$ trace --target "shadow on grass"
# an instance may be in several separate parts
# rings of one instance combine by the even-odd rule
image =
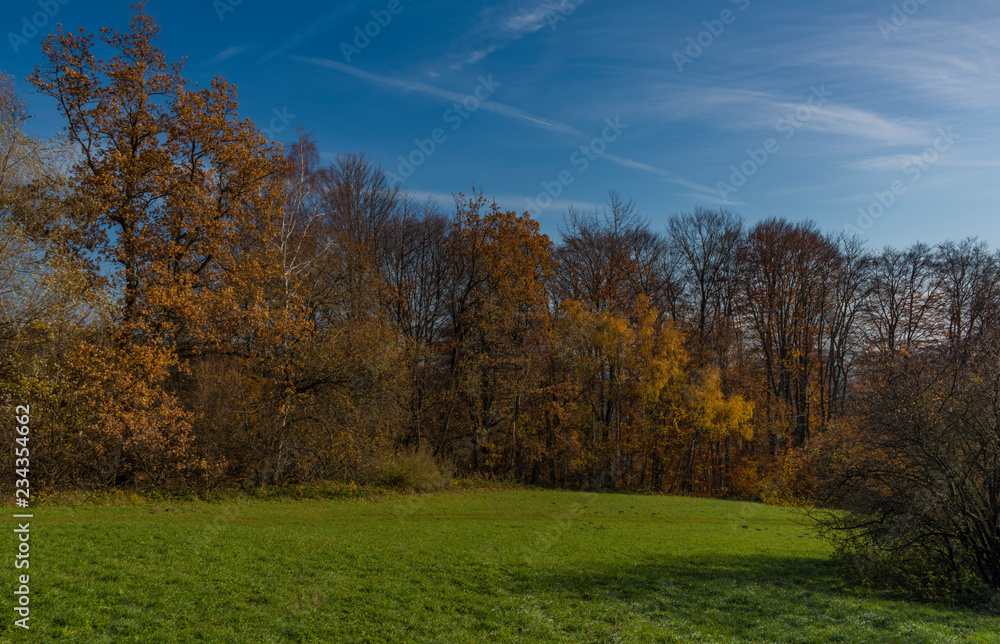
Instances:
[[[974,611],[854,594],[858,589],[844,580],[827,560],[812,558],[745,556],[646,561],[626,566],[606,566],[587,569],[520,569],[512,573],[515,592],[557,603],[576,602],[615,605],[678,636],[700,634],[731,641],[820,642],[941,642],[943,637],[963,639],[965,634],[1000,623]]]

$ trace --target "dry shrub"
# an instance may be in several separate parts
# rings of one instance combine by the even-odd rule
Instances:
[[[761,482],[761,469],[756,459],[748,458],[741,462],[737,462],[733,468],[730,478],[730,491],[732,496],[743,499],[755,499],[759,498]]]
[[[328,332],[317,332],[286,358],[291,364],[283,371],[278,363],[215,356],[201,358],[191,364],[191,380],[182,387],[186,404],[198,417],[194,430],[199,445],[212,463],[224,468],[224,479],[262,486],[308,481],[379,481],[381,463],[394,452],[406,423],[409,405],[406,370],[400,368],[403,347],[391,329],[372,321],[356,319]]]
[[[119,346],[108,338],[97,336],[94,340],[79,343],[49,365],[43,377],[46,385],[35,390],[33,422],[33,460],[42,476],[41,485],[66,485],[85,488],[127,485],[141,485],[178,490],[203,474],[208,465],[197,451],[191,429],[191,416],[176,397],[162,387],[174,363],[169,351],[157,346]]]
[[[426,449],[406,448],[385,462],[382,467],[382,474],[383,482],[388,486],[410,492],[425,492],[440,491],[449,485],[452,479],[452,469],[447,463],[439,464],[430,451]]]
[[[791,507],[812,507],[810,484],[810,462],[807,451],[803,448],[789,449],[781,453],[775,461],[769,473],[762,477],[758,485],[759,495],[762,502],[771,505]]]

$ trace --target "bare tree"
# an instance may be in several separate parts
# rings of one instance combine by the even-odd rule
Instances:
[[[813,223],[798,224],[772,219],[760,223],[751,229],[739,252],[743,288],[742,313],[757,343],[761,362],[761,375],[767,384],[767,415],[772,427],[779,428],[785,413],[791,413],[793,446],[802,446],[810,435],[813,377],[818,364],[818,339],[838,257],[837,247],[822,235]]]
[[[623,199],[619,193],[612,191],[604,210],[586,213],[570,208],[562,229],[562,241],[557,250],[558,269],[553,289],[557,300],[574,300],[582,302],[595,311],[627,313],[633,309],[638,295],[646,295],[655,305],[661,305],[670,294],[671,284],[666,277],[668,254],[665,239],[649,230],[649,224],[639,213],[634,203]]]
[[[680,278],[684,286],[683,299],[687,304],[684,328],[690,332],[689,345],[697,361],[704,363],[713,360],[721,369],[725,367],[729,347],[733,339],[738,282],[736,276],[735,258],[743,230],[742,219],[732,211],[697,208],[693,212],[672,217],[668,224],[670,251],[678,259]]]
[[[391,181],[384,169],[363,154],[338,155],[332,164],[320,171],[323,206],[326,216],[324,224],[325,232],[333,248],[327,268],[328,277],[338,282],[340,286],[335,308],[339,314],[348,316],[369,315],[383,305],[379,297],[384,280],[383,268],[388,265],[391,251],[387,243],[391,226],[398,215],[403,194],[400,187]]]
[[[995,315],[1000,289],[1000,268],[997,256],[991,253],[986,243],[973,237],[957,243],[947,242],[939,246],[935,258],[935,267],[939,279],[941,298],[939,308],[944,325],[945,341],[956,356],[964,356],[972,343],[990,331],[990,326],[998,319]]]
[[[838,250],[832,266],[832,282],[825,304],[818,336],[819,350],[818,380],[820,384],[818,400],[820,420],[825,424],[834,416],[843,415],[856,359],[862,349],[859,337],[865,302],[872,290],[872,259],[859,238],[842,236],[835,240]]]
[[[887,248],[873,258],[872,287],[865,301],[865,321],[862,328],[866,353],[871,353],[882,358],[900,353],[911,353],[931,343],[939,333],[936,316],[938,283],[931,249],[923,244],[917,244],[904,251]]]

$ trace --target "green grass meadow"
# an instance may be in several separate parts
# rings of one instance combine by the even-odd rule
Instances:
[[[7,565],[0,640],[7,642],[332,642],[758,642],[1000,642],[1000,618],[966,609],[901,601],[860,591],[831,569],[828,546],[814,536],[802,515],[792,510],[738,502],[657,496],[506,490],[331,500],[256,500],[35,508],[31,528],[31,631],[13,627],[15,571]],[[17,546],[11,529],[1,543],[12,562]]]

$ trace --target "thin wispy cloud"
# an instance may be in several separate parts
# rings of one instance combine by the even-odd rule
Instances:
[[[326,68],[353,76],[365,82],[399,92],[408,93],[416,93],[449,102],[460,103],[476,97],[440,88],[419,81],[368,72],[333,60],[318,58],[308,58],[292,56],[293,60]],[[533,115],[513,107],[492,100],[480,101],[476,99],[481,109],[552,131],[566,134],[580,138],[584,134],[571,126]]]
[[[222,51],[221,51],[204,63],[210,65],[221,63],[248,50],[249,48],[245,46],[232,46]]]
[[[462,103],[472,96],[440,88],[418,81],[364,71],[354,66],[327,59],[290,57],[300,62],[318,66],[348,74],[365,82],[394,91],[405,93],[416,93],[453,103]],[[575,127],[556,121],[536,116],[508,105],[488,100],[479,102],[480,108],[513,119],[531,124],[550,131],[567,135],[578,141],[589,140],[590,136]],[[601,157],[620,166],[654,174],[663,180],[695,190],[708,196],[718,192],[712,188],[688,181],[667,170],[610,153],[603,153]]]
[[[544,2],[534,7],[523,8],[506,20],[503,24],[504,29],[516,38],[541,29],[547,22],[552,14],[559,10],[559,3]]]
[[[981,18],[973,21],[956,16],[947,18],[913,20],[897,33],[893,33],[891,42],[885,43],[881,39],[861,38],[857,29],[840,29],[826,41],[811,44],[819,50],[806,58],[806,64],[816,63],[833,68],[842,68],[859,84],[880,88],[883,94],[891,94],[896,101],[919,98],[962,110],[977,109],[995,109],[1000,103],[1000,18]]]
[[[534,201],[535,195],[526,195],[519,197],[505,197],[504,203],[513,202],[520,205],[518,210],[526,210],[533,215],[537,215],[543,213],[565,213],[571,208],[583,211],[599,211],[606,206],[606,204],[597,202],[565,199],[552,199],[550,203],[546,206],[542,206]]]
[[[312,58],[292,57],[294,60],[348,74],[365,82],[394,91],[405,93],[415,93],[453,103],[461,103],[472,96],[437,87],[418,81],[369,72],[333,60]],[[577,141],[589,140],[591,137],[575,127],[549,119],[536,116],[508,105],[488,100],[479,102],[480,108],[502,116],[540,127],[549,131],[566,135]],[[668,170],[621,156],[606,152],[600,155],[603,159],[620,166],[656,175],[663,181],[685,187],[696,191],[706,199],[717,200],[717,190],[685,179]]]
[[[920,154],[899,154],[865,159],[852,163],[847,166],[852,169],[864,171],[874,171],[901,170],[906,167],[921,162],[922,158]]]
[[[718,191],[717,189],[692,182],[685,179],[668,170],[609,153],[604,153],[602,157],[623,167],[635,169],[654,174],[662,178],[662,180],[694,190],[706,197],[716,198]]]
[[[809,102],[811,89],[806,87],[800,100],[758,91],[717,87],[692,88],[681,90],[671,87],[658,90],[664,97],[653,97],[646,102],[644,110],[668,122],[691,119],[709,122],[719,129],[773,131],[783,119],[796,131],[811,131],[858,138],[889,145],[926,143],[934,138],[937,125],[901,118],[887,117],[868,110],[836,102],[836,91],[833,99],[821,104],[817,101]]]
[[[698,192],[700,193],[681,193],[679,196],[691,199],[696,203],[708,203],[713,205],[728,206],[736,206],[745,205],[745,202],[720,198],[717,191],[716,195],[709,194],[705,194]]]
[[[566,11],[566,3],[547,0],[540,2],[536,0],[527,4],[522,1],[504,3],[483,9],[475,25],[459,41],[461,48],[454,56],[455,60],[449,66],[449,70],[456,71],[468,65],[476,64],[495,52],[506,47],[513,42],[548,26],[556,24],[557,17],[562,17]],[[576,0],[573,4],[574,8],[580,6],[586,0]]]
[[[808,120],[803,121],[803,129],[855,137],[892,145],[908,143],[927,143],[934,137],[934,127],[916,125],[903,120],[893,120],[865,110],[845,105],[830,104],[825,106],[814,108]],[[801,105],[785,104],[786,108],[793,111],[799,109]]]
[[[335,9],[305,22],[303,26],[286,39],[277,47],[271,50],[260,59],[258,63],[266,61],[281,55],[298,46],[307,43],[318,36],[335,28],[342,28],[346,26],[345,18],[355,13],[360,5],[359,1],[339,5],[336,9]],[[339,40],[350,40],[352,30],[348,27],[340,36]],[[368,16],[362,20],[361,25],[372,17]]]
[[[913,167],[926,168],[929,164],[928,160],[921,154],[899,154],[865,159],[848,164],[849,168],[862,171],[898,171]],[[942,155],[935,159],[934,165],[940,167],[963,168],[993,168],[1000,167],[1000,159],[973,159]]]

